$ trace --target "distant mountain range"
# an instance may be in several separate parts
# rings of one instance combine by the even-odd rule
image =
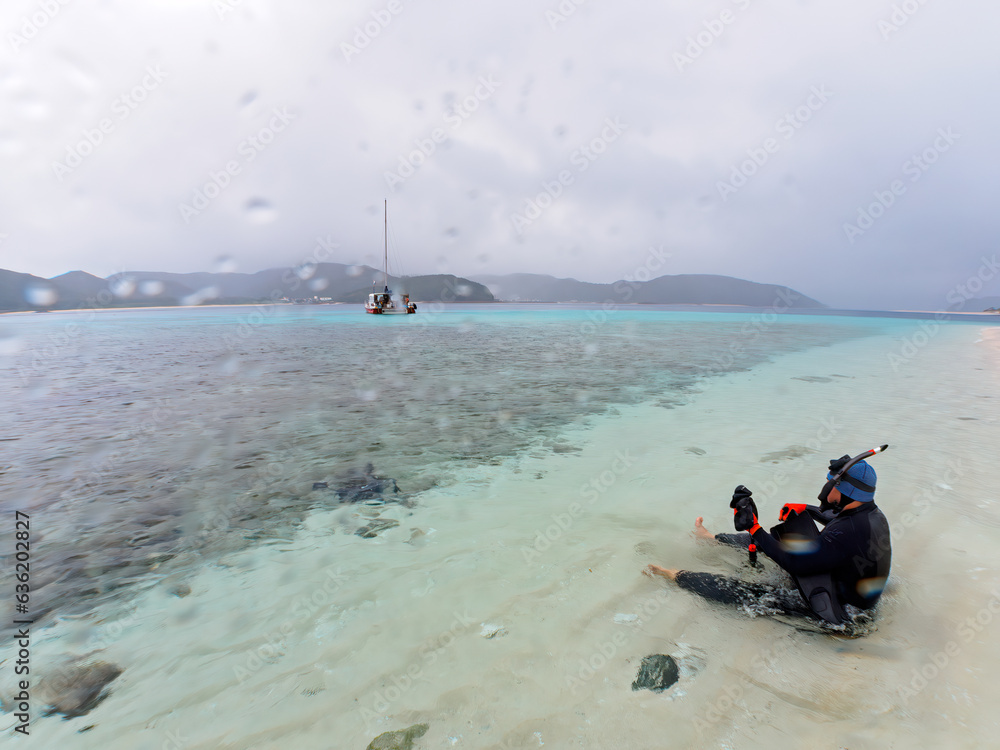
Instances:
[[[758,283],[721,275],[666,275],[644,282],[622,280],[611,284],[590,283],[533,274],[512,274],[504,276],[475,276],[474,280],[486,285],[496,299],[506,301],[619,303],[699,304],[730,305],[760,307],[824,308],[823,304],[788,287]]]
[[[0,269],[0,311],[174,305],[256,303],[281,299],[336,302],[361,304],[372,289],[373,280],[381,287],[381,272],[367,266],[352,266],[335,263],[322,263],[302,268],[276,268],[253,273],[196,273],[128,272],[103,279],[78,270],[47,279]],[[427,275],[388,279],[391,289],[408,293],[414,301],[450,301],[489,302],[493,301],[694,304],[708,304],[763,307],[821,308],[823,304],[784,286],[768,285],[718,275],[686,275],[664,276],[644,282],[620,281],[610,284],[597,284],[533,274],[514,274],[502,276],[480,276],[473,280],[451,275]]]
[[[949,307],[947,311],[956,312],[977,312],[992,311],[1000,308],[1000,297],[983,297],[981,298],[973,298],[958,304],[954,304]]]
[[[49,279],[0,269],[0,311],[105,307],[125,307],[197,304],[233,304],[275,301],[280,299],[362,303],[372,290],[373,279],[382,286],[382,273],[368,266],[351,266],[335,263],[322,263],[302,268],[271,269],[252,274],[238,273],[194,273],[128,272],[103,279],[81,271],[74,271]],[[440,300],[449,301],[490,302],[495,299],[485,286],[465,278],[442,274],[398,278],[389,276],[389,286],[396,292],[406,292],[416,301]]]

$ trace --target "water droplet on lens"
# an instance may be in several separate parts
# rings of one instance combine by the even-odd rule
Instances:
[[[329,286],[329,281],[325,278],[320,277],[310,281],[308,287],[313,291],[321,291],[325,289]]]
[[[239,102],[240,107],[245,108],[252,104],[256,100],[258,95],[255,90],[248,90],[241,98]]]
[[[377,396],[377,391],[373,389],[367,390],[359,390],[357,395],[359,399],[363,401],[370,402],[376,400]]]
[[[294,269],[295,272],[298,277],[303,280],[307,280],[313,277],[316,272],[317,268],[316,264],[306,263]]]
[[[232,256],[223,254],[215,259],[215,272],[220,273],[234,273],[237,269],[237,264],[235,260]]]
[[[181,299],[181,304],[186,305],[198,305],[215,298],[219,295],[219,291],[217,287],[211,286],[197,291]]]
[[[53,287],[36,285],[25,287],[24,294],[25,298],[28,303],[35,306],[46,307],[50,306],[56,303],[58,299],[58,295],[56,291]]]
[[[455,227],[448,227],[444,232],[445,236],[450,238],[454,238],[458,237],[459,233],[459,229]]]
[[[132,295],[136,289],[136,281],[127,277],[120,277],[111,281],[109,285],[110,289],[114,295],[120,298],[126,298]]]
[[[220,374],[227,375],[233,375],[239,370],[239,358],[235,355],[230,355],[225,357],[218,363],[217,368]]]
[[[155,280],[147,280],[140,283],[139,290],[142,295],[153,297],[158,296],[165,291],[165,286],[162,282]]]
[[[20,337],[12,334],[0,333],[0,355],[12,355],[22,350],[23,345]]]
[[[271,204],[266,200],[262,198],[252,198],[246,202],[244,209],[248,218],[251,222],[261,224],[273,222],[277,217],[277,212]]]
[[[352,265],[348,267],[346,272],[348,276],[356,277],[362,274],[364,270],[362,266],[356,265]]]

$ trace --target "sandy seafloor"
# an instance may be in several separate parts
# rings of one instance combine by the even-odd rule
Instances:
[[[882,334],[775,356],[772,361],[706,381],[690,404],[668,410],[646,403],[626,405],[565,429],[559,439],[579,449],[563,453],[530,448],[495,464],[471,466],[458,481],[422,492],[414,509],[392,506],[382,514],[402,523],[369,541],[342,531],[344,516],[361,508],[313,510],[288,541],[236,551],[184,577],[192,593],[181,599],[154,585],[91,612],[86,640],[69,617],[34,632],[32,658],[36,665],[92,650],[126,668],[107,699],[88,715],[70,720],[34,718],[30,738],[11,738],[12,715],[0,715],[4,745],[71,750],[75,748],[364,748],[376,734],[422,722],[430,726],[417,748],[942,748],[995,747],[1000,732],[1000,495],[996,448],[1000,441],[1000,329],[971,324],[946,324],[907,360],[888,358],[921,324],[910,320]],[[860,639],[838,638],[716,606],[640,573],[645,564],[746,575],[741,554],[694,541],[689,528],[699,514],[713,531],[731,531],[730,494],[737,483],[749,485],[769,526],[785,501],[814,502],[830,458],[885,443],[892,447],[872,461],[879,475],[877,499],[893,527],[893,568],[874,632]],[[681,681],[663,694],[630,690],[643,655],[672,653],[682,664]]]

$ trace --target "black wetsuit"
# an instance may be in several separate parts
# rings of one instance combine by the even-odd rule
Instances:
[[[811,518],[827,525],[814,543],[803,549],[792,551],[761,528],[754,533],[753,540],[759,551],[763,552],[794,577],[829,573],[840,605],[850,604],[860,609],[869,609],[877,603],[889,574],[891,555],[889,527],[886,518],[872,501],[830,517],[811,505],[807,509]],[[762,604],[793,615],[811,614],[808,606],[801,596],[789,596],[786,590],[705,573],[681,571],[676,578],[680,586],[706,598],[729,604]],[[717,534],[716,540],[746,550],[751,540],[750,534]]]

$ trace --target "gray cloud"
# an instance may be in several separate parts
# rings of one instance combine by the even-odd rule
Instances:
[[[1000,8],[984,0],[956,6],[934,1],[779,4],[741,0],[705,4],[576,2],[428,3],[399,0],[350,5],[255,0],[112,2],[8,2],[1,13],[0,93],[8,116],[0,127],[0,267],[49,276],[78,268],[102,275],[124,270],[211,271],[218,256],[232,256],[242,271],[295,263],[308,255],[318,236],[332,235],[341,245],[341,262],[378,263],[382,199],[387,198],[404,272],[476,274],[526,271],[604,282],[620,278],[642,264],[652,246],[670,249],[670,273],[718,273],[789,285],[836,307],[936,307],[996,249],[995,189],[998,63],[993,36]],[[913,172],[913,162],[949,129],[958,136],[926,169]],[[888,207],[868,209],[898,179],[904,187]],[[844,225],[859,223],[859,210],[881,215],[851,238]],[[734,192],[719,188],[737,169],[750,174]],[[602,139],[608,117],[628,126],[613,140]],[[544,209],[526,225],[513,219],[533,203]],[[808,105],[816,87],[831,93],[817,108]],[[195,205],[197,190],[206,198],[194,216],[178,207]],[[280,132],[272,126],[281,111],[289,113]]]

